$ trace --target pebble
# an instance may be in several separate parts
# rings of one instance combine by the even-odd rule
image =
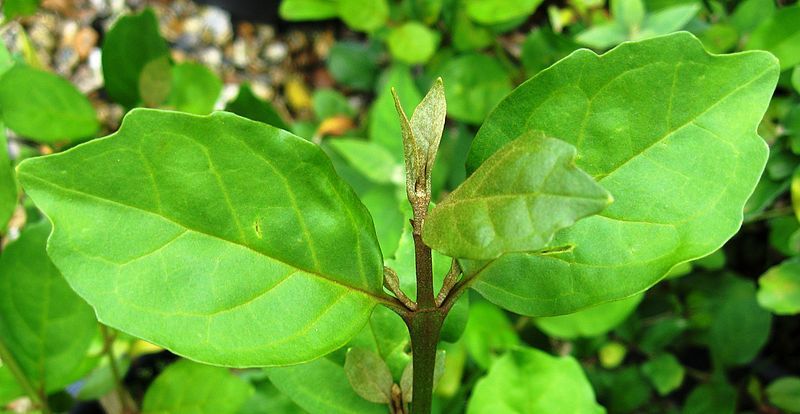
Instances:
[[[232,38],[232,26],[229,14],[224,10],[214,7],[209,6],[202,12],[201,17],[203,21],[205,32],[204,34],[210,35],[212,43],[219,45],[223,44]]]
[[[288,55],[288,48],[286,44],[280,41],[276,41],[269,44],[264,50],[263,57],[269,62],[275,63],[279,63],[283,61]]]

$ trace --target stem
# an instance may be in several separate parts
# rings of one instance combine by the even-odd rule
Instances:
[[[113,343],[116,335],[110,331],[106,325],[100,323],[100,327],[104,341],[104,351],[109,359],[109,366],[112,372],[112,376],[122,412],[126,414],[134,414],[138,412],[138,409],[131,400],[124,386],[118,365],[113,350]]]
[[[43,389],[38,391],[31,381],[17,363],[2,341],[0,341],[0,359],[9,370],[23,390],[37,407],[41,410],[43,414],[50,414],[52,412],[47,402],[46,396]]]
[[[421,234],[415,232],[413,236],[415,247],[417,294],[417,306],[422,311],[436,309],[433,283],[432,258],[431,248],[424,244]]]
[[[411,414],[430,414],[432,406],[436,352],[441,328],[444,316],[438,309],[429,309],[427,310],[414,312],[409,327],[413,359],[413,387],[411,409]]]

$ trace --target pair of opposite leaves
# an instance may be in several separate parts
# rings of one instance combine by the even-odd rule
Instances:
[[[383,262],[370,214],[317,146],[284,131],[222,112],[205,117],[151,110],[136,110],[127,115],[119,132],[62,153],[25,161],[18,170],[23,187],[54,224],[48,253],[74,289],[95,308],[100,321],[199,361],[235,367],[291,364],[310,360],[342,346],[362,328],[375,305],[388,299],[382,287]],[[712,253],[739,229],[743,205],[755,186],[766,161],[767,146],[755,132],[777,82],[778,62],[765,51],[711,56],[691,34],[681,33],[622,45],[601,56],[581,49],[520,86],[494,109],[475,139],[466,164],[473,176],[432,211],[425,226],[425,239],[436,249],[460,258],[473,287],[490,300],[515,312],[536,316],[561,314],[642,291],[662,278],[674,265]],[[616,199],[607,209],[607,191]]]

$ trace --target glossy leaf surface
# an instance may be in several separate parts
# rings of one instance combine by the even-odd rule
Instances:
[[[594,392],[579,363],[571,357],[555,357],[536,349],[529,348],[510,351],[494,363],[486,376],[478,381],[468,404],[467,414],[493,413],[502,414],[524,414],[564,412],[575,413],[602,413],[606,411],[595,402]]]
[[[159,375],[149,388],[144,398],[142,409],[142,414],[183,414],[187,413],[204,414],[236,414],[238,410],[253,393],[252,387],[246,382],[233,375],[228,369],[204,365],[186,360],[181,360],[171,365]]]
[[[574,165],[575,148],[564,142],[535,132],[510,142],[486,161],[465,181],[432,210],[425,222],[424,241],[432,248],[452,257],[474,259],[493,259],[505,253],[535,251],[545,247],[557,231],[573,224],[579,219],[602,211],[611,201],[611,196],[589,176]]]
[[[765,52],[749,52],[730,55],[708,55],[696,38],[685,32],[623,45],[601,56],[581,49],[520,86],[499,105],[479,131],[468,158],[468,170],[473,171],[511,139],[535,129],[573,144],[578,150],[577,166],[587,172],[614,196],[615,201],[600,214],[580,221],[557,234],[551,246],[575,246],[568,250],[542,255],[534,253],[507,254],[488,264],[471,264],[472,268],[485,265],[475,288],[489,299],[516,312],[536,316],[568,313],[583,307],[631,295],[653,285],[676,264],[712,253],[740,228],[743,209],[764,167],[768,150],[756,131],[779,76],[777,60]]]
[[[19,166],[20,179],[28,193],[55,224],[48,252],[75,289],[93,306],[103,322],[198,361],[228,366],[259,366],[297,363],[315,358],[342,346],[362,328],[376,302],[382,299],[382,261],[371,218],[350,187],[337,177],[329,161],[317,146],[274,127],[222,112],[203,117],[156,110],[134,110],[127,115],[119,132],[54,156],[28,160]]]
[[[23,373],[32,381],[35,388],[42,388],[48,391],[56,391],[81,377],[80,366],[85,357],[93,337],[97,332],[97,325],[91,308],[73,292],[56,268],[48,259],[45,247],[50,228],[48,223],[43,222],[26,227],[19,239],[9,245],[0,257],[0,344],[10,353]]]
[[[0,77],[0,111],[6,126],[20,135],[42,142],[69,141],[74,139],[90,137],[96,133],[99,127],[94,109],[88,99],[81,94],[70,82],[51,73],[21,64],[17,64]]]

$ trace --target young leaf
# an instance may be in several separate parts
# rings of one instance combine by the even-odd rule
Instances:
[[[430,177],[439,147],[440,141],[443,133],[447,109],[446,105],[443,82],[441,78],[437,78],[434,84],[423,99],[415,109],[410,121],[410,126],[416,141],[421,147],[423,151],[423,160],[426,174]]]
[[[17,201],[17,186],[11,166],[8,151],[8,146],[4,124],[0,120],[0,234],[4,233],[7,225],[16,207]]]
[[[339,0],[283,0],[280,5],[279,12],[282,19],[290,21],[317,20],[323,20],[337,17]]]
[[[40,142],[56,142],[91,137],[97,132],[99,126],[94,109],[88,99],[81,94],[70,82],[54,74],[17,63],[0,78],[0,111],[6,126],[19,134]]]
[[[342,20],[352,29],[365,32],[372,32],[382,27],[384,27],[389,16],[389,5],[387,0],[338,0],[338,13]]]
[[[368,401],[387,404],[392,400],[391,390],[393,383],[393,378],[388,366],[381,357],[371,350],[364,348],[351,348],[347,353],[345,361],[344,368],[346,374],[349,382],[357,394]]]
[[[404,151],[404,141],[400,139],[403,133],[399,122],[392,90],[394,88],[403,108],[411,108],[418,104],[422,98],[412,77],[409,67],[401,64],[396,64],[387,69],[384,75],[385,81],[382,87],[377,92],[377,97],[370,111],[368,130],[368,135],[371,140],[384,146],[394,154],[399,162]]]
[[[766,393],[770,403],[790,413],[795,413],[800,412],[800,377],[782,377],[771,383],[766,389]]]
[[[186,360],[181,360],[171,365],[160,374],[148,389],[143,401],[142,414],[176,414],[189,412],[199,414],[236,414],[240,408],[254,392],[251,385],[231,373],[228,369],[204,365]]]
[[[240,87],[237,97],[226,105],[225,110],[250,119],[268,124],[281,129],[289,130],[289,126],[278,113],[270,103],[262,100],[254,94],[249,84],[243,83]]]
[[[56,155],[27,160],[18,167],[19,177],[26,191],[55,224],[47,251],[72,285],[94,308],[102,322],[199,361],[226,366],[261,366],[296,363],[313,359],[342,346],[362,328],[375,304],[384,299],[382,258],[370,216],[348,185],[336,176],[329,160],[316,145],[273,127],[223,112],[201,117],[166,111],[139,109],[129,112],[117,133]]]
[[[42,389],[47,392],[58,390],[76,380],[83,374],[79,369],[85,357],[93,337],[97,332],[97,325],[91,308],[75,294],[48,258],[45,249],[50,228],[46,221],[26,227],[18,240],[8,245],[0,258],[0,348],[6,349],[24,374],[36,389]]]
[[[774,54],[780,61],[780,70],[786,70],[800,63],[800,5],[779,8],[771,17],[756,28],[750,36],[745,49],[753,50],[757,49],[766,50]]]
[[[660,395],[666,395],[680,387],[683,381],[685,373],[685,369],[680,363],[672,354],[665,353],[655,357],[641,366],[642,371],[648,378]]]
[[[542,0],[471,0],[467,2],[467,12],[470,18],[479,23],[489,25],[507,22],[514,19],[523,18],[533,13]]]
[[[642,24],[640,32],[636,38],[643,39],[668,34],[679,30],[685,27],[700,10],[701,6],[698,4],[684,4],[671,7],[651,13],[647,14]]]
[[[583,307],[628,296],[641,291],[658,281],[676,264],[702,257],[716,250],[740,228],[743,206],[757,183],[767,159],[767,147],[755,132],[775,87],[779,70],[775,58],[764,52],[749,52],[723,56],[707,54],[697,39],[685,32],[622,45],[601,56],[581,49],[520,86],[495,109],[474,140],[466,166],[472,172],[508,142],[532,129],[566,140],[577,148],[576,165],[594,177],[616,200],[600,214],[587,218],[558,233],[551,245],[575,248],[549,254],[525,253],[507,254],[490,263],[464,263],[468,274],[483,266],[474,287],[487,298],[516,312],[534,316],[547,316],[572,312]]]
[[[392,29],[387,40],[389,50],[394,58],[401,62],[409,64],[421,64],[427,62],[435,53],[440,40],[440,36],[438,32],[432,30],[420,23],[411,21],[404,24],[396,28]]]
[[[342,367],[329,359],[321,358],[314,361],[299,365],[267,369],[266,371],[273,384],[302,408],[312,414],[386,414],[387,410],[386,405],[380,405],[366,401],[353,391]]]
[[[222,89],[222,82],[211,70],[201,64],[193,63],[182,63],[173,67],[172,76],[171,92],[167,102],[169,106],[180,111],[204,116],[212,111]]]
[[[105,36],[102,48],[102,66],[106,92],[115,101],[127,107],[136,106],[141,100],[139,88],[140,77],[145,66],[153,60],[169,56],[169,48],[166,42],[159,33],[157,19],[152,9],[146,9],[140,13],[121,17],[111,28]]]
[[[445,93],[448,104],[448,115],[454,119],[473,124],[480,124],[489,113],[512,89],[511,79],[505,69],[497,60],[478,53],[471,53],[453,59],[446,63],[442,69],[441,74],[447,87]]]
[[[532,348],[522,348],[509,352],[495,362],[489,370],[488,374],[477,382],[467,406],[467,414],[498,412],[498,407],[504,407],[506,412],[523,414],[546,413],[605,413],[604,409],[596,403],[593,390],[578,362],[570,356],[556,357]]]
[[[645,7],[642,0],[611,0],[610,4],[611,12],[616,22],[630,31],[637,31],[640,27],[645,17]]]
[[[757,295],[758,303],[764,308],[769,310],[778,315],[791,315],[800,313],[800,257],[793,257],[783,262],[779,265],[771,268],[763,275],[758,279],[759,287]]]
[[[465,182],[434,208],[425,221],[423,237],[428,246],[451,257],[474,259],[494,259],[506,253],[534,251],[544,248],[558,230],[570,226],[579,219],[602,211],[611,202],[611,196],[588,175],[574,166],[575,148],[565,142],[536,133],[530,133],[508,144],[483,163]]]

